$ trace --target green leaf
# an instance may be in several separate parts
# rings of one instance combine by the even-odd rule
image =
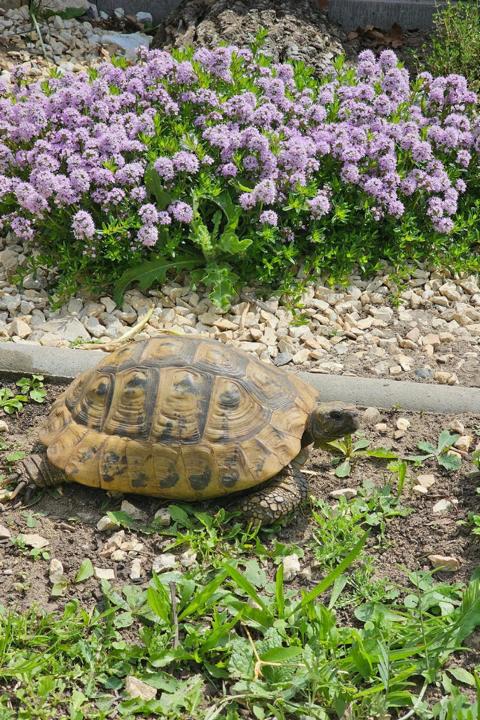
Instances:
[[[369,446],[370,442],[367,438],[361,438],[355,442],[352,447],[353,452],[360,450],[366,449]]]
[[[453,471],[457,470],[461,467],[462,463],[462,458],[456,454],[444,453],[438,457],[438,463],[448,471]]]
[[[258,588],[264,588],[267,581],[267,577],[265,572],[259,565],[258,561],[252,559],[245,562],[244,575],[247,579],[253,585]]]
[[[379,448],[370,450],[366,451],[366,456],[381,459],[395,459],[398,457],[398,453],[392,451],[385,448]]]
[[[161,282],[165,281],[168,271],[180,272],[184,270],[192,269],[201,265],[202,261],[199,257],[186,254],[173,259],[158,255],[155,259],[146,261],[130,269],[123,273],[116,283],[114,287],[113,297],[117,305],[121,306],[125,290],[134,282],[138,283],[140,289],[145,290],[151,287],[154,282]]]
[[[278,663],[287,662],[303,654],[303,648],[299,647],[273,647],[260,655],[260,659],[264,662],[273,662]]]
[[[93,564],[89,558],[85,558],[81,564],[75,576],[74,582],[79,583],[84,581],[93,576],[94,572]]]
[[[431,455],[432,455],[436,454],[437,450],[432,444],[426,441],[422,441],[417,444],[418,448]]]
[[[154,168],[153,164],[150,164],[145,171],[144,178],[145,185],[147,189],[156,199],[159,210],[165,210],[174,198],[173,194],[165,189],[160,176]]]
[[[190,238],[192,242],[199,246],[204,256],[207,260],[212,258],[215,253],[212,242],[212,237],[207,227],[201,218],[197,217],[190,225]]]
[[[319,583],[311,590],[303,596],[302,600],[294,605],[286,615],[289,616],[313,602],[317,597],[325,592],[335,581],[356,559],[359,556],[368,537],[368,532],[364,534],[351,550],[332,572],[331,572]]]
[[[158,617],[166,623],[170,624],[171,600],[167,591],[160,581],[155,582],[155,588],[151,587],[147,588],[147,604],[154,613]]]
[[[193,599],[179,615],[179,619],[181,620],[203,609],[206,603],[211,600],[213,594],[222,584],[230,572],[230,568],[226,567],[209,583],[205,586],[195,595]]]
[[[46,390],[42,389],[34,389],[30,391],[29,395],[31,399],[35,402],[39,403],[43,403],[45,401],[46,395]]]
[[[340,478],[344,478],[349,476],[351,472],[351,465],[349,459],[345,460],[336,467],[335,473],[336,477]]]
[[[438,442],[437,451],[438,453],[442,453],[445,449],[453,445],[457,441],[460,436],[459,434],[452,434],[447,430],[443,430],[440,434]]]
[[[284,614],[285,603],[284,592],[284,572],[283,563],[281,562],[278,566],[275,578],[275,595],[277,607],[278,616],[282,618]]]
[[[253,241],[249,238],[240,239],[233,229],[227,228],[222,234],[219,239],[218,242],[219,247],[225,252],[234,255],[239,255],[245,252],[252,243]]]
[[[224,567],[228,574],[245,593],[265,612],[270,613],[264,601],[258,594],[253,585],[233,566],[227,564]]]
[[[475,679],[472,673],[464,668],[460,667],[450,667],[446,669],[453,677],[461,683],[474,687],[475,685]]]

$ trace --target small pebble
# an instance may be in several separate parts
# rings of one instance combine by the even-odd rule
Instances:
[[[432,512],[437,514],[445,512],[449,510],[457,504],[459,503],[457,499],[450,500],[446,499],[441,499],[432,507]]]
[[[174,569],[177,565],[177,557],[173,554],[169,553],[165,553],[155,557],[152,564],[152,570],[157,573],[161,573],[167,570]]]
[[[422,474],[417,476],[416,480],[419,485],[426,489],[430,488],[435,482],[435,476],[432,474]]]
[[[428,493],[428,488],[424,486],[417,484],[419,485],[414,485],[413,488],[412,488],[415,493],[423,495],[427,495]]]
[[[6,433],[9,431],[9,427],[6,421],[0,419],[0,433]]]
[[[94,569],[95,577],[98,579],[102,579],[111,580],[115,579],[115,573],[114,569],[108,568],[100,568],[95,566]]]
[[[139,580],[142,576],[142,563],[140,559],[136,558],[132,561],[131,566],[130,573],[129,575],[132,580]]]
[[[61,582],[64,578],[64,570],[62,562],[56,558],[52,558],[50,562],[49,569],[49,579],[51,584],[55,584]]]
[[[363,423],[368,426],[369,425],[374,425],[381,422],[381,414],[379,410],[375,407],[368,407],[363,413]]]
[[[298,556],[295,554],[293,554],[288,556],[284,557],[282,562],[284,571],[284,580],[287,581],[292,580],[301,570],[301,568]]]
[[[407,431],[411,424],[409,420],[407,418],[401,417],[397,419],[396,424],[397,429],[401,431]]]
[[[35,549],[41,549],[49,545],[49,540],[37,534],[21,534],[17,537],[26,545]]]
[[[131,697],[140,699],[148,702],[156,697],[157,691],[155,688],[141,680],[133,676],[130,675],[126,677],[125,684],[125,692]]]
[[[454,447],[460,450],[467,452],[469,451],[474,439],[472,435],[461,435],[454,444]]]
[[[346,487],[346,488],[337,489],[330,492],[329,496],[335,499],[337,499],[341,497],[345,497],[346,499],[350,499],[357,496],[358,492],[357,489],[353,488]]]
[[[102,532],[114,529],[118,527],[116,523],[107,516],[105,515],[98,521],[96,526],[98,530]]]
[[[461,561],[457,558],[453,556],[448,556],[432,554],[428,556],[428,559],[434,568],[441,568],[447,571],[456,572],[461,566]]]
[[[2,525],[0,525],[0,539],[7,539],[11,538],[11,531],[6,527]]]
[[[374,429],[378,432],[382,434],[386,434],[388,432],[388,428],[389,429],[387,424],[382,422],[383,423],[377,423],[374,427]]]
[[[168,527],[171,523],[172,519],[168,508],[161,508],[155,512],[154,519],[163,527]]]
[[[125,512],[132,518],[139,521],[143,521],[147,520],[148,516],[145,512],[128,501],[124,499],[121,504],[121,511]]]

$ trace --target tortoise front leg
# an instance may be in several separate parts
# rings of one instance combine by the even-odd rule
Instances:
[[[294,461],[271,480],[259,489],[235,501],[228,507],[232,510],[240,511],[245,518],[256,524],[268,525],[290,513],[306,501],[308,496],[308,480],[301,471],[299,465]]]

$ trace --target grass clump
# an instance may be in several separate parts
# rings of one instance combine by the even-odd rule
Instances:
[[[476,92],[480,92],[480,0],[459,0],[455,2],[450,1],[438,8],[434,16],[434,32],[418,64],[418,70],[429,70],[434,74],[447,75],[453,73],[465,76],[468,80],[470,87]]]

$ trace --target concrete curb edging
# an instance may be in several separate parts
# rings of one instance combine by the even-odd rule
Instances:
[[[301,372],[299,376],[321,392],[325,400],[336,400],[354,403],[366,407],[371,406],[388,409],[396,406],[404,410],[444,413],[472,413],[480,415],[480,388],[439,385],[371,378]],[[6,342],[0,344],[0,374],[14,374],[37,373],[57,380],[70,381],[80,373],[96,365],[107,354],[99,350],[78,350],[41,346],[28,343],[16,343]]]

